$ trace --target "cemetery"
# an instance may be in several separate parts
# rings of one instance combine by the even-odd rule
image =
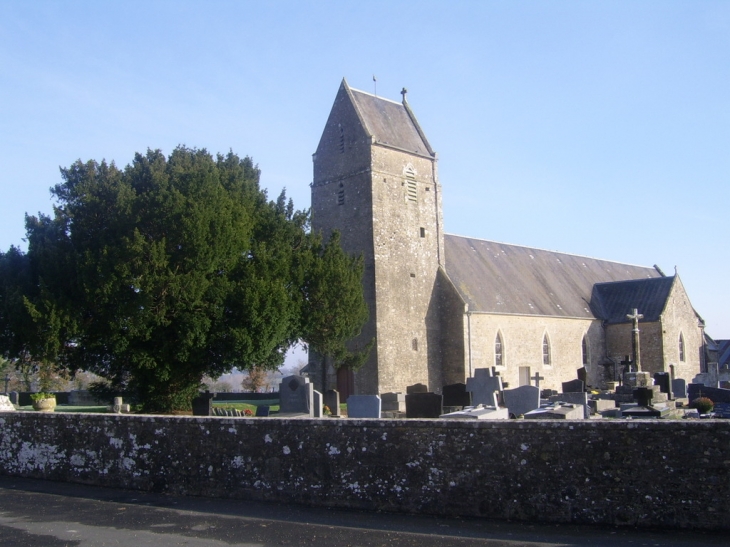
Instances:
[[[528,521],[701,529],[729,529],[730,493],[730,421],[719,419],[730,416],[730,389],[678,382],[662,376],[629,371],[614,390],[589,390],[581,379],[564,383],[562,393],[539,389],[539,374],[532,384],[509,389],[493,369],[478,369],[466,383],[443,386],[437,393],[421,383],[408,387],[407,393],[349,396],[343,413],[336,390],[320,394],[307,377],[293,376],[282,379],[278,394],[266,394],[254,408],[241,410],[214,403],[217,394],[203,393],[194,401],[193,416],[135,415],[120,397],[111,402],[104,413],[82,413],[17,411],[18,395],[0,397],[0,474],[175,494],[287,502],[319,506]],[[698,395],[715,399],[718,412],[699,420],[699,410],[687,408],[687,401]]]

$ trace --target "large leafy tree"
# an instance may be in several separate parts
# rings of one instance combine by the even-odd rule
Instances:
[[[204,375],[218,377],[234,367],[272,369],[281,365],[286,350],[301,337],[321,351],[342,357],[345,339],[357,333],[364,322],[360,263],[341,252],[336,236],[323,246],[318,236],[308,233],[308,212],[296,211],[283,194],[273,202],[259,186],[259,171],[250,159],[231,154],[214,157],[205,151],[179,147],[167,159],[159,150],[136,155],[132,164],[123,169],[104,162],[77,162],[62,171],[63,182],[51,190],[57,201],[53,216],[27,217],[28,255],[13,248],[0,259],[0,352],[16,358],[23,352],[42,362],[56,364],[70,371],[91,371],[109,380],[114,388],[135,391],[147,411],[165,411],[188,407]]]

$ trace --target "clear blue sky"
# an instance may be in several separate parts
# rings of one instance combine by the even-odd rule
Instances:
[[[52,212],[49,188],[60,181],[58,168],[79,159],[113,160],[121,166],[149,147],[169,153],[177,144],[251,156],[263,171],[263,183],[275,197],[284,186],[299,208],[308,208],[311,159],[342,77],[352,86],[372,93],[375,73],[378,94],[399,101],[402,86],[409,88],[409,101],[438,155],[447,232],[643,265],[657,264],[671,275],[676,265],[692,301],[714,338],[730,338],[728,211],[730,200],[730,1],[439,1],[235,1],[48,1],[4,0],[0,6],[0,249],[24,242],[24,213]]]

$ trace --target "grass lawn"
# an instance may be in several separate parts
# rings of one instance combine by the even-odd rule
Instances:
[[[79,406],[61,405],[57,405],[54,412],[69,412],[92,413],[107,413],[107,406]],[[19,407],[19,410],[28,411],[35,411],[31,405]]]

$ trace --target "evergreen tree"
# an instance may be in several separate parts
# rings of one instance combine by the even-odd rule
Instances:
[[[301,314],[301,338],[309,347],[323,357],[321,378],[324,383],[326,365],[330,364],[336,368],[345,367],[356,370],[365,362],[375,340],[372,340],[363,347],[355,348],[347,343],[359,334],[368,317],[368,309],[362,292],[363,261],[362,256],[352,257],[346,254],[340,246],[340,234],[335,231],[326,243],[322,243],[322,237],[318,234],[310,236],[309,261],[304,270],[304,278],[302,286],[303,298],[303,310]]]
[[[28,356],[42,366],[57,365],[69,371],[90,371],[107,379],[115,390],[133,391],[147,412],[187,408],[205,376],[218,377],[236,367],[242,370],[274,370],[281,365],[287,349],[301,337],[315,349],[343,358],[346,338],[356,333],[364,321],[361,283],[362,265],[339,250],[337,235],[325,245],[308,231],[308,211],[296,211],[284,192],[273,202],[259,186],[259,171],[250,159],[231,154],[213,157],[205,151],[179,147],[167,159],[159,150],[136,155],[132,164],[121,170],[113,164],[78,161],[61,172],[64,181],[51,190],[57,201],[53,216],[27,216],[28,254],[13,248],[0,256],[0,354],[13,357]]]

